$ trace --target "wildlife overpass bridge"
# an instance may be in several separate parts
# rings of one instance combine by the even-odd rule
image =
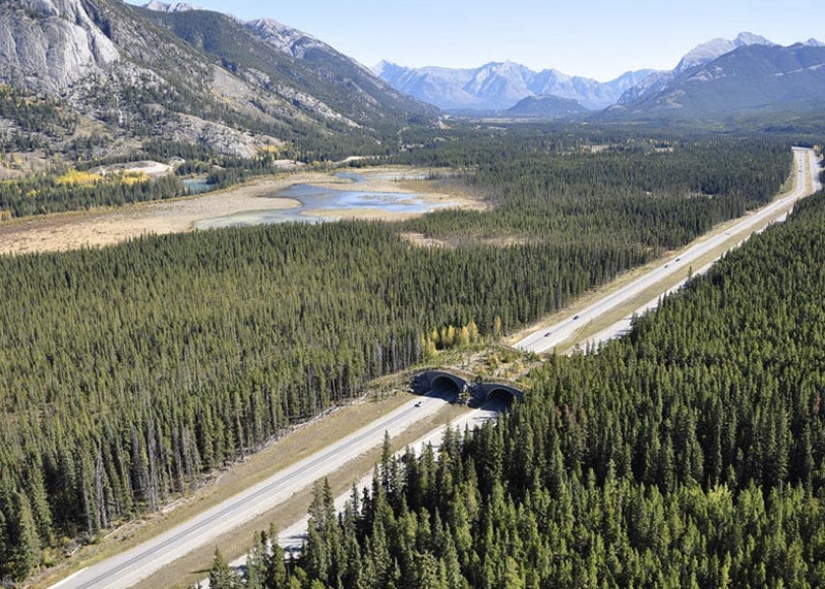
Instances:
[[[413,391],[420,394],[434,392],[438,396],[457,399],[475,406],[480,406],[492,401],[501,400],[509,404],[516,400],[522,400],[525,394],[522,390],[504,382],[487,381],[478,381],[475,376],[462,371],[438,369],[421,371],[413,379]]]

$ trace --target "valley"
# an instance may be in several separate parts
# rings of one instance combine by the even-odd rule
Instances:
[[[388,413],[368,426],[373,436],[354,445],[353,437],[365,438],[365,434],[356,432],[337,441],[330,440],[323,452],[278,472],[273,478],[254,486],[175,529],[141,545],[128,553],[82,570],[65,581],[51,586],[56,589],[122,587],[153,587],[160,575],[157,570],[164,570],[163,577],[168,580],[172,570],[182,577],[186,576],[180,564],[170,566],[172,561],[185,558],[185,563],[206,562],[209,552],[201,547],[218,538],[223,546],[234,545],[238,540],[230,540],[232,529],[249,527],[247,520],[254,519],[262,524],[275,519],[289,527],[280,537],[280,545],[288,550],[299,550],[306,537],[306,518],[293,525],[288,513],[287,498],[299,495],[321,478],[333,478],[339,491],[356,482],[353,461],[359,456],[374,455],[384,435],[388,435],[397,449],[401,441],[409,443],[416,439],[405,434],[407,430],[415,431],[415,422],[431,421],[442,407],[442,399],[428,399],[425,405],[416,398],[404,402],[403,406]],[[616,335],[616,328],[608,329],[610,334],[594,340],[582,323],[598,323],[618,305],[630,305],[640,290],[639,283],[644,284],[644,294],[656,300],[672,289],[661,278],[663,264],[659,263],[628,287],[604,293],[601,298],[571,319],[550,327],[555,338],[545,338],[545,327],[515,345],[533,352],[545,352],[563,342],[568,350],[591,343],[603,343]],[[757,226],[761,229],[784,216],[797,200],[819,190],[816,161],[813,151],[797,149],[795,154],[793,190],[740,221],[730,229],[725,224],[685,248],[684,265],[693,262],[695,257],[708,250],[709,243],[724,242],[722,252],[738,246],[742,237]],[[482,421],[477,415],[455,409],[448,414],[454,427],[469,420]],[[443,428],[439,426],[422,438],[437,445]],[[348,497],[345,492],[336,502],[340,509]],[[397,416],[404,414],[406,420],[402,426],[396,425]],[[304,463],[312,459],[312,468],[308,471]],[[570,339],[559,340],[566,329]],[[340,464],[346,464],[347,475],[341,472]],[[422,452],[423,442],[417,441],[418,453]],[[368,481],[359,480],[359,487],[368,486]],[[227,515],[229,508],[239,512],[231,516]],[[251,515],[256,512],[267,514],[262,518]],[[622,321],[620,329],[630,329]],[[418,423],[419,433],[424,424]]]
[[[193,251],[208,251],[213,252],[210,257],[214,256],[215,261],[221,259],[224,255],[219,252],[226,246],[220,245],[227,237],[230,241],[224,245],[230,245],[235,239],[239,238],[246,239],[256,233],[268,241],[272,239],[276,239],[280,241],[287,251],[297,247],[296,251],[302,251],[304,256],[309,252],[317,250],[317,253],[321,254],[324,248],[318,247],[330,238],[322,236],[325,234],[329,236],[336,235],[340,235],[335,239],[339,239],[354,230],[352,244],[359,242],[362,238],[356,237],[368,228],[359,226],[349,227],[346,224],[339,227],[335,223],[326,227],[318,226],[292,227],[286,226],[282,227],[274,226],[269,227],[247,228],[237,228],[230,231],[208,232],[202,235],[200,231],[189,235],[180,235],[170,242],[171,250],[165,246],[161,246],[161,250],[156,253],[164,257],[174,250],[178,250],[182,253],[191,247],[195,247]],[[398,296],[406,292],[410,292],[414,289],[413,284],[417,277],[428,276],[428,275],[441,277],[445,276],[445,272],[453,272],[455,262],[462,259],[469,253],[477,249],[473,246],[468,247],[466,246],[460,247],[456,250],[451,249],[445,250],[440,249],[434,250],[428,248],[418,251],[417,256],[423,256],[420,263],[429,258],[433,257],[437,258],[444,254],[448,254],[454,261],[448,265],[435,272],[425,271],[409,276],[413,281],[405,282],[398,291]],[[197,280],[200,286],[196,286],[198,293],[197,298],[193,299],[191,294],[184,294],[189,290],[190,286],[186,286],[183,291],[178,291],[179,293],[172,296],[167,295],[162,292],[156,293],[164,300],[174,300],[187,301],[202,300],[205,305],[204,309],[208,309],[212,306],[217,305],[217,308],[224,308],[226,313],[232,314],[235,312],[228,309],[232,308],[227,306],[228,302],[224,294],[219,292],[211,293],[202,287],[213,280],[203,277]],[[134,248],[148,252],[158,246],[163,242],[163,236],[151,237],[153,236],[145,236],[136,242],[132,243],[128,242],[119,246],[115,246],[108,248],[104,248],[97,252],[88,251],[82,252],[83,256],[88,261],[83,264],[91,262],[90,270],[93,267],[98,267],[98,263],[93,261],[93,258],[98,256],[102,256],[107,257],[113,255],[117,257],[122,255],[127,251]],[[269,297],[251,297],[250,299],[248,294],[244,294],[244,290],[253,284],[245,281],[238,282],[237,273],[241,267],[234,269],[227,269],[226,282],[222,282],[231,291],[235,291],[240,298],[236,298],[236,301],[247,300],[247,304],[251,303],[254,306],[249,309],[263,304],[261,311],[271,307],[267,302]],[[428,218],[417,218],[396,222],[393,231],[401,229],[408,230],[418,229],[423,234],[454,240],[457,239],[452,235],[452,231],[435,231],[428,229],[426,223],[431,222]],[[122,278],[118,278],[103,288],[102,283],[95,281],[86,285],[91,289],[88,294],[97,293],[95,296],[100,296],[107,300],[111,300],[111,288],[122,290],[126,284],[121,282]],[[487,255],[518,254],[520,250],[532,258],[542,250],[537,250],[533,247],[521,246],[516,246],[512,248],[494,248],[487,253]],[[282,298],[282,302],[286,302],[293,296],[288,294],[289,290],[284,290],[285,283],[279,281],[278,276],[273,276],[271,286],[267,287],[262,284],[253,286],[254,289],[262,288],[261,292],[266,292],[268,288],[276,288],[281,292],[287,293]],[[446,215],[450,217],[460,214],[469,215],[467,220],[471,225],[479,221],[474,216],[479,212],[468,211],[452,210],[431,215]],[[427,339],[434,344],[447,350],[450,345],[446,333],[443,329],[440,334],[430,339],[428,335]],[[303,280],[292,285],[298,290],[294,291],[303,293],[299,300],[302,306],[308,303],[307,294],[312,290],[305,287],[304,284],[313,284],[310,282],[303,282]],[[338,264],[339,270],[348,267],[349,263],[345,262],[347,253],[352,247],[346,247],[344,248],[335,248],[335,256],[341,260]],[[186,284],[185,274],[189,274],[192,276],[200,274],[197,268],[197,262],[192,268],[192,270],[184,270],[184,266],[178,266],[176,262],[175,274],[181,274],[180,278],[184,279],[179,285]],[[373,255],[378,256],[376,259],[382,259],[382,251],[385,251],[384,246],[379,247],[371,254],[367,252],[362,244],[358,246],[361,256],[362,262],[366,259],[370,259]],[[261,249],[261,246],[251,246],[251,241],[249,246],[240,247],[240,251],[254,251],[260,254],[267,252],[267,256],[274,254],[278,255],[278,249],[271,250],[267,247]],[[174,370],[184,370],[176,378],[182,379],[179,381],[184,388],[191,386],[184,384],[189,377],[185,376],[186,372],[191,369],[184,366],[188,363],[184,360],[184,364]],[[317,265],[319,262],[307,266],[302,264],[298,266],[294,266],[296,273],[292,276],[293,280],[303,273]],[[252,332],[250,332],[238,339],[236,345],[246,346],[253,343],[250,339]],[[392,373],[391,366],[406,362],[399,357],[383,365],[384,369]],[[335,185],[349,186],[352,181],[348,178],[336,178]],[[608,161],[616,155],[611,155],[609,151],[602,150],[597,157],[604,158]],[[194,244],[200,242],[206,238],[211,240],[217,239],[212,246],[199,245],[195,246]],[[483,276],[483,272],[479,273],[482,267],[488,270],[494,267],[482,261],[482,265],[479,269],[473,271],[479,276]],[[418,305],[405,305],[400,308],[410,311],[416,311],[421,309],[422,307]],[[184,246],[184,250],[180,250],[180,246],[171,245],[176,242],[183,243],[193,239],[192,245]],[[386,178],[387,174],[387,170],[376,170],[377,175],[381,176],[382,181],[387,182]],[[259,274],[259,270],[255,270],[253,265],[248,271],[244,270],[243,273],[254,276]],[[139,272],[128,280],[137,279],[138,284],[142,283],[146,279],[139,276],[143,272]],[[490,286],[478,290],[477,294],[482,295],[492,292]],[[110,320],[105,318],[105,313],[99,316],[97,321],[104,325]],[[418,250],[415,250],[402,254],[403,248],[394,250],[397,252],[396,257],[400,255],[406,256]],[[503,269],[514,267],[513,263],[495,264]],[[112,340],[113,349],[125,350],[120,343],[116,343]],[[533,279],[542,276],[534,272],[523,275]],[[225,351],[230,353],[226,358],[229,362],[235,362],[230,359],[234,354],[229,347]],[[75,295],[70,295],[68,290],[63,294],[58,295],[56,290],[55,295],[61,298],[67,295],[71,298]],[[419,179],[412,180],[414,186],[419,187],[423,181]],[[313,247],[308,250],[305,246],[301,246],[300,243],[314,243]],[[322,267],[327,268],[326,272],[331,272],[333,267],[324,262]],[[151,310],[149,316],[138,319],[138,323],[143,323],[152,315]],[[666,152],[662,155],[666,160],[675,157]],[[779,158],[782,162],[790,162],[786,155]],[[150,301],[146,301],[149,305],[145,308],[150,309],[156,305]],[[64,311],[62,321],[71,321]],[[496,148],[497,142],[494,142],[490,147],[493,151],[497,151]],[[153,264],[146,266],[146,271],[152,272]],[[491,320],[492,326],[485,328],[495,330],[495,321]],[[172,356],[167,356],[168,352],[161,351],[161,357],[174,357]],[[389,341],[384,349],[389,350],[393,347]],[[31,285],[41,284],[41,280],[34,280]],[[433,263],[435,259],[425,262],[425,267]],[[167,286],[164,286],[162,291],[171,293]],[[169,332],[172,338],[178,338],[174,334],[175,330]],[[168,286],[178,282],[178,279],[173,279]],[[12,322],[6,320],[6,325],[12,327]],[[411,348],[407,348],[407,352],[401,351],[402,354],[406,353],[409,354]],[[483,316],[483,307],[481,307],[479,316]],[[81,303],[81,308],[86,307],[88,303]],[[47,343],[51,338],[45,338],[42,342]],[[759,152],[755,148],[749,155]],[[541,257],[530,262],[533,263],[540,261]],[[721,146],[722,151],[728,153],[724,146]],[[240,284],[248,285],[239,290]],[[346,294],[346,286],[340,293]],[[44,313],[48,313],[45,307],[41,307]],[[206,315],[210,315],[215,309],[211,309]],[[120,264],[116,264],[111,269],[116,269]],[[342,285],[350,282],[351,279],[347,279]],[[460,284],[460,280],[455,280],[454,284]],[[213,194],[201,198],[206,198],[217,195]],[[361,279],[355,278],[356,285]],[[763,157],[767,157],[768,152],[764,152]],[[157,280],[158,276],[154,275],[153,281]],[[266,360],[263,356],[261,360],[266,364]],[[255,419],[254,412],[249,416]],[[168,278],[164,278],[162,282],[167,282]],[[336,330],[342,326],[336,324]],[[435,357],[430,355],[430,362]],[[117,370],[117,363],[112,367]],[[133,301],[140,300],[140,297],[136,299],[132,298]],[[482,233],[482,244],[485,241]],[[460,240],[454,243],[461,245]],[[212,347],[214,344],[208,344],[207,347]],[[72,579],[83,579],[79,576]],[[733,163],[728,161],[726,165],[730,165]],[[477,251],[485,251],[485,247]],[[115,312],[123,313],[122,309]],[[440,186],[437,180],[435,186]],[[233,249],[239,246],[231,245]],[[94,254],[92,259],[87,257]],[[322,291],[318,294],[325,296]],[[609,173],[610,168],[604,170]],[[362,269],[366,270],[369,266],[366,266]],[[297,309],[292,313],[299,313]],[[64,261],[68,262],[71,256]],[[144,265],[144,262],[140,262],[139,265]],[[184,308],[190,304],[185,303]],[[676,163],[677,158],[671,163]],[[779,167],[783,167],[788,164],[784,164]],[[276,237],[279,233],[282,237]],[[503,274],[499,280],[503,280]],[[31,300],[35,300],[39,297],[35,297]],[[71,303],[72,307],[77,303]],[[137,318],[143,312],[139,312]],[[108,340],[111,336],[105,336]],[[775,155],[779,156],[778,150]],[[185,241],[179,242],[180,238]],[[679,158],[684,157],[684,155],[680,155]],[[287,318],[289,315],[289,311],[287,311]],[[123,351],[117,353],[122,355]],[[237,304],[234,301],[231,305]],[[203,344],[196,344],[199,347]],[[67,251],[67,255],[72,253]],[[194,271],[194,275],[189,273]],[[133,336],[128,336],[129,340]],[[214,357],[210,362],[214,362]],[[482,370],[487,370],[481,366]],[[62,400],[57,402],[62,404]],[[159,419],[161,414],[157,414]],[[137,340],[134,342],[139,345]],[[303,238],[300,236],[306,234]],[[87,297],[84,294],[82,298]],[[563,163],[564,159],[559,162]],[[106,263],[103,267],[108,266]],[[257,283],[260,279],[255,280]],[[720,153],[715,151],[712,153]],[[192,199],[196,201],[200,199]],[[503,296],[507,296],[504,292]],[[336,323],[340,324],[340,320]],[[194,351],[195,348],[190,348]],[[247,410],[244,410],[245,415]],[[525,263],[525,261],[518,263]],[[191,344],[184,344],[188,346]]]
[[[632,328],[632,319],[654,309],[663,296],[675,292],[694,276],[708,271],[712,264],[732,249],[739,246],[751,236],[786,218],[798,200],[822,190],[822,185],[819,179],[819,168],[815,153],[811,150],[796,148],[794,152],[796,173],[793,182],[793,188],[760,210],[754,211],[736,222],[716,228],[688,246],[669,254],[646,273],[584,307],[577,305],[563,320],[540,328],[514,342],[515,348],[536,353],[559,352],[585,349],[589,346],[597,346],[607,340],[628,333]]]
[[[201,224],[243,213],[259,213],[263,211],[282,211],[300,208],[300,202],[291,198],[272,198],[276,194],[295,184],[311,184],[340,191],[349,186],[350,181],[336,177],[335,173],[297,172],[253,180],[242,186],[210,193],[159,202],[141,203],[124,207],[30,217],[0,224],[0,254],[14,254],[58,251],[110,245],[145,235],[191,231]],[[467,209],[484,208],[483,202],[465,195],[453,195],[434,192],[417,192],[427,184],[417,182],[414,189],[406,188],[405,178],[417,178],[427,170],[390,168],[369,171],[357,188],[367,194],[385,192],[406,193],[428,206],[445,206]],[[421,214],[420,209],[407,214],[403,203],[390,212],[379,207],[338,207],[334,210],[316,212],[332,218],[367,219],[393,221]]]
[[[823,287],[825,47],[816,39],[780,44],[750,32],[700,43],[668,69],[636,68],[608,82],[505,61],[474,68],[407,68],[386,62],[375,72],[311,34],[273,20],[155,2],[142,6],[118,0],[7,0],[0,7],[0,129],[0,587],[182,589],[207,578],[211,589],[433,589],[577,587],[825,587],[825,405]],[[300,4],[283,6],[341,26],[361,7],[312,11]],[[621,43],[601,54],[620,62]],[[447,422],[473,425],[440,433]]]

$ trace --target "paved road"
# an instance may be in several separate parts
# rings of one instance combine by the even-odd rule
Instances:
[[[462,433],[466,426],[471,429],[497,417],[500,412],[506,409],[506,404],[502,401],[492,401],[481,407],[468,412],[454,419],[451,423],[435,429],[408,446],[419,455],[427,443],[438,449],[448,426]],[[309,515],[307,515],[292,525],[279,532],[278,543],[281,548],[295,554],[299,553],[307,537],[307,531]],[[422,407],[430,405],[436,409],[441,407],[446,403],[445,398],[438,397],[426,398],[417,402]],[[372,482],[372,470],[361,477],[355,484],[358,489],[371,488]],[[351,490],[335,498],[336,510],[341,511],[351,496]],[[246,554],[240,558],[231,562],[230,566],[238,569],[244,566],[246,562]],[[210,585],[207,577],[199,582],[200,589],[208,589]],[[406,449],[396,454],[399,456],[405,453]]]
[[[218,536],[282,503],[295,492],[311,485],[318,479],[332,472],[345,463],[381,444],[386,431],[393,437],[427,415],[436,412],[443,404],[435,399],[429,399],[422,403],[412,400],[393,412],[325,449],[307,458],[179,526],[131,550],[85,569],[54,585],[51,589],[126,589],[193,550],[213,542]],[[695,259],[732,238],[728,235],[718,235],[688,249],[679,258],[583,310],[576,316],[527,337],[517,344],[521,348],[538,352],[546,351],[571,338],[583,323],[611,309],[627,298],[634,296],[668,275],[678,271],[684,272]],[[733,235],[744,233],[775,215],[784,207],[812,191],[799,188],[791,194],[747,217],[729,231]],[[811,186],[805,180],[806,176],[816,177],[813,152],[809,150],[795,150],[798,166],[798,187]]]
[[[126,552],[84,569],[54,585],[50,589],[127,589],[177,559],[197,548],[214,542],[217,537],[273,508],[286,500],[296,492],[312,485],[315,481],[336,470],[349,461],[382,444],[385,432],[392,436],[398,435],[415,422],[443,407],[443,401],[429,398],[424,401],[413,399],[396,410],[343,439],[175,528]]]
[[[505,408],[503,404],[499,402],[491,403],[464,414],[446,425],[430,432],[409,446],[416,454],[420,454],[427,444],[431,444],[435,450],[442,444],[444,434],[449,426],[460,432],[464,431],[465,427],[472,429],[483,424],[484,422],[495,419]],[[307,536],[307,528],[309,516],[307,515],[297,522],[279,533],[278,543],[284,550],[299,551]],[[359,480],[356,485],[359,490],[372,487],[372,471]],[[351,490],[335,499],[336,509],[340,512],[351,497]],[[231,564],[238,567],[245,563],[245,557]],[[397,457],[403,455],[407,450],[397,453]]]
[[[544,353],[568,342],[578,334],[586,323],[611,311],[628,300],[638,296],[648,289],[675,275],[682,275],[686,279],[689,272],[699,259],[723,245],[730,249],[742,243],[756,230],[768,222],[784,220],[788,209],[800,198],[807,196],[821,189],[818,177],[819,170],[813,149],[794,148],[796,179],[794,190],[760,209],[745,216],[728,230],[699,240],[684,251],[631,283],[611,293],[577,313],[551,326],[543,328],[523,338],[515,346],[526,351]],[[603,341],[627,331],[630,324],[630,317],[626,317],[582,343]],[[655,306],[663,291],[635,312],[640,313]],[[707,270],[708,264],[699,269],[693,268],[695,274]]]

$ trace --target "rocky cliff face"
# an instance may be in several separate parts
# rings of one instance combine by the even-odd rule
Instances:
[[[0,63],[5,63],[5,67],[0,67],[0,82],[37,92],[62,93],[90,73],[101,73],[120,58],[119,51],[112,42],[94,22],[94,12],[81,0],[7,0],[7,5],[0,15]]]
[[[288,55],[300,59],[304,57],[308,48],[318,47],[327,50],[331,49],[313,37],[295,29],[284,25],[272,19],[263,18],[244,23],[247,29]]]
[[[134,145],[134,138],[155,137],[207,145],[210,149],[241,156],[254,156],[261,145],[278,145],[306,137],[326,137],[332,132],[346,134],[355,129],[378,145],[394,127],[405,124],[410,116],[431,116],[434,111],[393,90],[365,68],[316,39],[273,21],[258,20],[248,25],[230,16],[185,5],[152,4],[156,10],[137,7],[119,0],[0,0],[0,85],[55,101],[87,121],[78,127]],[[0,120],[0,142],[15,128],[15,120]]]

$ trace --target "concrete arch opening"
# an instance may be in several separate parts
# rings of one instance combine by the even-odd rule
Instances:
[[[493,408],[497,408],[500,410],[512,407],[515,401],[522,397],[511,389],[503,387],[496,387],[488,390],[485,399],[485,405]]]
[[[414,378],[412,384],[412,390],[418,394],[440,398],[450,402],[466,403],[472,407],[479,407],[492,401],[494,406],[503,409],[512,406],[514,400],[521,400],[524,394],[522,390],[505,383],[481,382],[471,374],[458,371],[438,370],[429,370],[418,373]]]
[[[430,382],[430,389],[429,396],[446,399],[451,401],[460,396],[466,385],[461,379],[448,374],[440,374],[433,377]]]

